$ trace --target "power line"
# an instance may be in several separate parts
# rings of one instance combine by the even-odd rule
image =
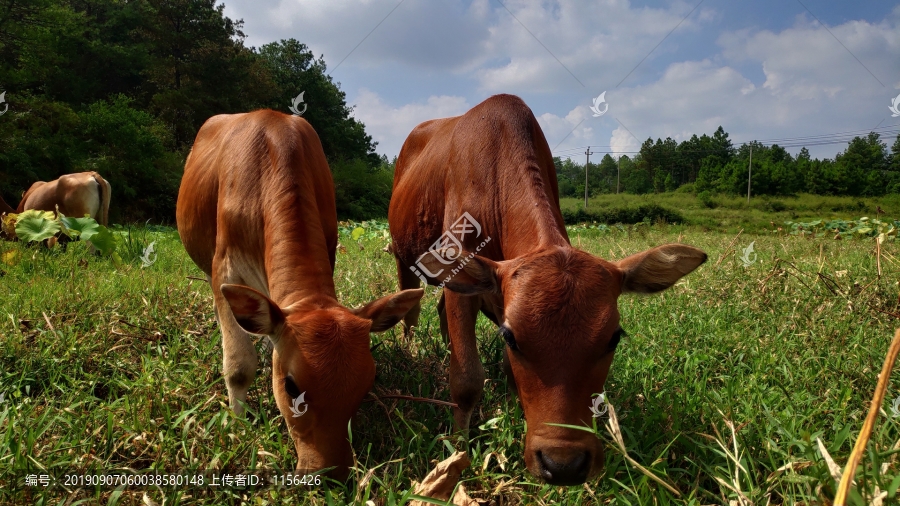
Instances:
[[[733,145],[744,145],[753,143],[770,147],[774,145],[784,148],[845,144],[851,142],[854,138],[866,136],[870,133],[877,133],[883,138],[889,138],[900,134],[900,125],[889,125],[873,129],[859,130],[804,136],[744,141],[730,140]],[[612,145],[594,146],[599,149],[608,148],[608,150],[597,151],[598,154],[611,153],[633,154],[640,153],[640,151],[614,150]],[[554,151],[552,152],[564,157],[587,148],[586,146],[582,146]],[[718,150],[697,150],[679,149],[679,152],[710,152]],[[688,141],[682,141],[678,146]]]

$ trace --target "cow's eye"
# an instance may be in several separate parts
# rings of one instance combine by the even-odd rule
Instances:
[[[302,394],[291,376],[286,376],[284,379],[284,385],[286,393],[293,399],[298,397]]]
[[[618,345],[622,337],[627,336],[627,333],[621,328],[620,328],[614,332],[608,346],[608,351],[613,352]]]
[[[500,334],[502,335],[507,344],[511,349],[515,351],[519,351],[515,338],[511,330],[505,326],[501,326],[499,329]]]

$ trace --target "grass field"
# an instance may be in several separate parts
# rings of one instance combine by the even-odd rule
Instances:
[[[774,231],[783,226],[785,221],[808,221],[816,219],[876,217],[879,206],[889,216],[900,217],[900,195],[888,195],[881,197],[824,196],[803,194],[796,196],[783,197],[753,196],[749,204],[745,196],[713,195],[706,199],[700,199],[692,193],[669,192],[658,194],[637,195],[627,194],[605,194],[589,199],[587,211],[596,212],[616,208],[632,208],[649,204],[655,204],[679,213],[690,223],[706,230],[736,233],[740,230],[759,232]],[[574,210],[585,205],[582,198],[562,198],[561,204],[562,209]]]
[[[606,468],[600,478],[582,487],[563,488],[540,485],[523,469],[523,412],[507,391],[500,364],[503,341],[482,316],[476,330],[489,381],[473,421],[470,468],[462,475],[468,492],[482,504],[829,504],[837,485],[816,443],[819,439],[842,467],[860,430],[884,356],[899,317],[900,243],[886,242],[879,277],[873,239],[844,240],[771,232],[742,234],[729,249],[735,234],[704,230],[703,226],[652,225],[600,231],[574,227],[570,232],[573,244],[610,260],[662,243],[680,241],[706,249],[711,260],[663,295],[621,298],[622,325],[629,333],[618,349],[606,390],[616,410],[630,457],[679,490],[677,496],[638,472],[608,443]],[[81,243],[72,243],[66,252],[5,242],[0,244],[0,403],[0,504],[362,504],[401,505],[436,462],[462,446],[452,433],[450,408],[395,399],[366,401],[352,425],[352,444],[359,461],[348,482],[246,491],[193,487],[113,490],[91,487],[23,488],[20,483],[26,472],[55,474],[118,470],[198,471],[291,470],[297,459],[271,392],[271,369],[264,363],[249,394],[250,417],[238,420],[229,412],[221,368],[220,336],[214,318],[210,288],[185,253],[174,230],[137,229],[138,246],[155,239],[159,259],[148,269],[126,254],[124,266],[86,254]],[[449,401],[447,346],[440,337],[434,288],[424,297],[421,327],[409,342],[397,329],[373,336],[378,373],[374,394],[406,394]],[[398,288],[383,232],[376,230],[356,241],[342,234],[336,276],[340,301],[351,307]],[[891,400],[900,395],[900,372],[895,372],[881,416],[858,474],[853,504],[870,504],[876,489],[887,492],[886,503],[895,503],[900,479],[900,417],[891,416]],[[757,260],[747,268],[738,256],[754,240]],[[858,218],[856,210],[841,217]]]

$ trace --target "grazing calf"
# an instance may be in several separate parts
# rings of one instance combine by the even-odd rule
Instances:
[[[475,322],[479,310],[494,322],[506,342],[505,367],[523,406],[527,424],[524,459],[530,473],[552,484],[575,485],[599,474],[604,459],[601,442],[592,433],[548,424],[592,425],[592,393],[602,393],[618,342],[623,335],[616,299],[624,292],[653,293],[666,289],[704,262],[708,256],[699,249],[677,243],[659,246],[612,263],[571,247],[560,210],[556,174],[550,150],[534,114],[520,98],[508,94],[489,98],[461,116],[428,121],[417,126],[404,143],[396,167],[388,220],[402,289],[418,287],[420,278],[445,288],[438,309],[443,334],[450,339],[450,386],[457,428],[467,430],[475,404],[482,395],[485,373],[476,348]],[[418,306],[404,318],[408,328],[417,324]]]
[[[17,212],[21,213],[26,210],[56,211],[58,206],[59,211],[67,216],[80,218],[88,215],[102,225],[107,226],[111,192],[110,184],[96,172],[84,172],[64,175],[56,180],[49,182],[37,181],[27,190],[17,208]]]
[[[397,323],[420,299],[424,290],[408,290],[378,299],[358,309],[347,309],[337,301],[333,276],[338,235],[333,182],[318,135],[304,119],[265,109],[251,113],[214,116],[201,127],[187,161],[177,201],[177,226],[184,245],[191,259],[207,274],[213,292],[216,315],[222,332],[223,370],[231,408],[241,415],[249,387],[256,376],[257,352],[249,334],[268,335],[274,343],[272,377],[275,400],[284,417],[299,457],[297,471],[307,473],[336,465],[330,476],[343,480],[354,461],[348,439],[348,423],[374,382],[375,366],[370,350],[370,332],[383,332]]]

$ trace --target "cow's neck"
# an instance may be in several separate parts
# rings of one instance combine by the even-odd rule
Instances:
[[[516,258],[537,251],[558,247],[566,247],[570,245],[564,226],[557,218],[554,209],[558,208],[555,200],[548,196],[545,189],[535,184],[533,178],[522,178],[509,194],[518,196],[509,201],[507,208],[503,213],[504,226],[500,243],[505,259]]]
[[[323,305],[337,304],[330,257],[324,231],[315,202],[294,195],[292,201],[274,205],[266,212],[264,236],[265,246],[265,269],[270,297],[282,308],[302,301],[316,300]]]

